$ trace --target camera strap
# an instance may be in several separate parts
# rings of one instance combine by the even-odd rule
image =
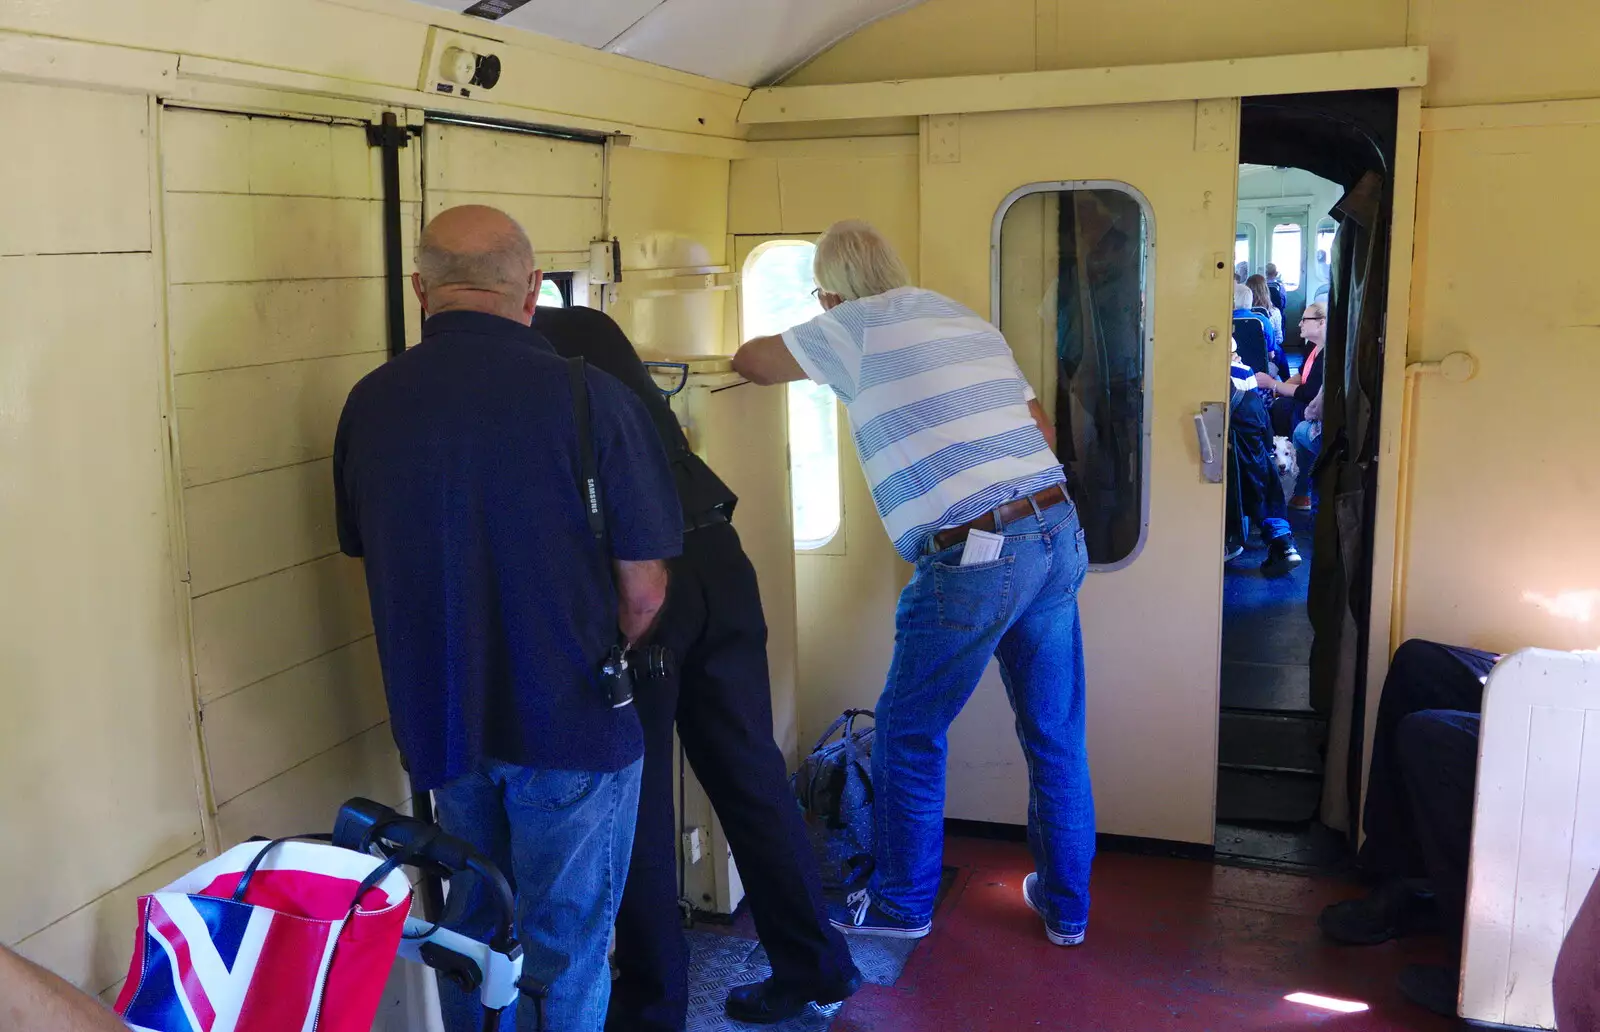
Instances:
[[[580,467],[580,490],[590,528],[597,541],[605,542],[606,524],[601,504],[600,489],[590,413],[589,397],[585,375],[585,360],[581,357],[575,356],[567,359],[579,445]]]

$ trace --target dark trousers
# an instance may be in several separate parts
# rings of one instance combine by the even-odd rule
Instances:
[[[1363,826],[1367,836],[1358,859],[1362,869],[1381,879],[1422,878],[1428,879],[1448,928],[1457,935],[1463,918],[1471,831],[1483,681],[1499,657],[1490,653],[1411,639],[1397,650],[1385,679],[1379,704]]]
[[[1244,528],[1238,517],[1242,515],[1261,527],[1263,540],[1271,540],[1290,535],[1287,508],[1280,480],[1273,462],[1273,434],[1265,403],[1254,390],[1242,391],[1235,388],[1232,395],[1229,429],[1229,451],[1234,467],[1229,493],[1229,531],[1242,537]]]
[[[731,524],[718,524],[687,533],[682,557],[672,563],[668,601],[656,638],[677,656],[677,678],[639,682],[635,699],[646,738],[643,779],[630,869],[617,925],[617,970],[607,1027],[620,1030],[681,1030],[686,1022],[688,956],[678,906],[673,738],[674,723],[690,764],[719,817],[737,863],[755,925],[777,979],[803,989],[834,987],[855,971],[845,943],[827,921],[819,871],[789,785],[784,759],[773,738],[765,624],[755,574]]]

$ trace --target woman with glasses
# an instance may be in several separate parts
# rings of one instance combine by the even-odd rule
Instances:
[[[1322,353],[1326,339],[1327,307],[1321,301],[1306,305],[1300,324],[1301,336],[1313,346],[1298,375],[1283,381],[1266,374],[1257,374],[1257,385],[1271,390],[1279,397],[1292,400],[1294,405],[1291,432],[1306,419],[1306,407],[1321,393],[1323,382]],[[1297,445],[1299,472],[1293,496],[1289,502],[1290,508],[1308,512],[1312,508],[1310,468],[1315,457]]]

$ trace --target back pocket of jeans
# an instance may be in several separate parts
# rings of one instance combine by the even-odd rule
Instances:
[[[528,808],[545,811],[558,811],[571,807],[589,795],[593,789],[596,777],[595,773],[582,771],[538,770],[526,770],[514,794],[514,802]]]
[[[932,567],[940,626],[948,630],[971,631],[987,628],[1003,620],[1009,611],[1015,556],[1004,556],[995,561],[965,566],[937,564]]]

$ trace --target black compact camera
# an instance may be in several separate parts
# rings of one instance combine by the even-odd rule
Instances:
[[[672,670],[672,654],[666,647],[658,644],[630,650],[618,645],[612,647],[601,666],[601,682],[612,708],[620,708],[631,704],[634,699],[635,680],[656,680],[670,677]]]

